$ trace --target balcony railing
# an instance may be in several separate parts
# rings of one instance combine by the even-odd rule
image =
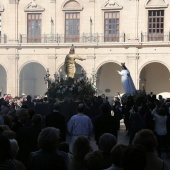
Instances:
[[[4,34],[0,36],[0,43],[7,43],[7,36]]]
[[[141,42],[156,41],[166,41],[164,42],[169,41],[170,41],[170,33],[169,32],[167,33],[150,33],[142,32],[141,35]]]
[[[73,35],[66,36],[62,34],[45,34],[37,36],[29,36],[25,34],[20,34],[20,43],[74,43],[72,42],[81,43],[95,43],[110,42],[108,43],[115,42],[125,42],[125,35],[124,33],[120,34],[112,35],[105,35],[96,33],[94,34],[89,34],[83,33],[83,34],[79,36],[80,35]]]
[[[26,34],[20,34],[19,39],[19,43],[114,43],[125,42],[129,42],[129,37],[135,37],[132,35],[125,35],[125,33],[118,34],[112,35],[105,35],[101,33],[90,34],[88,33],[84,33],[79,36],[66,36],[63,34],[44,34],[37,36],[29,36]],[[159,33],[149,34],[145,32],[141,32],[139,42],[157,42],[155,41],[164,42],[170,42],[170,32]],[[9,39],[6,34],[2,34],[0,37],[0,43],[9,43],[13,42],[17,43],[18,41]]]

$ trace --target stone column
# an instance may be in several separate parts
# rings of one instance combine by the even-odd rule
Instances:
[[[138,73],[139,75],[138,71],[138,67],[139,53],[134,53],[136,54],[131,54],[127,56],[127,58],[128,64],[126,65],[130,72],[132,79],[137,90],[139,89],[139,78],[137,77],[139,77]]]

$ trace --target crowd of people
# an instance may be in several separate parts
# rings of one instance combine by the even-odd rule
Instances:
[[[33,100],[31,95],[13,98],[9,95],[5,95],[0,100],[0,170],[168,170],[168,165],[162,158],[162,152],[169,156],[170,148],[169,144],[170,140],[170,99],[164,99],[160,94],[159,99],[152,93],[136,97],[128,96],[128,100],[124,101],[119,97],[115,97],[112,105],[108,100],[108,98],[103,95],[82,101],[80,100],[76,102],[71,99],[67,98],[62,102],[44,97],[36,96]],[[120,129],[120,120],[123,119],[126,129],[126,134],[129,135],[129,145],[126,145],[118,143],[118,133]],[[90,142],[93,135],[98,149],[93,149]],[[66,140],[69,135],[72,141]]]

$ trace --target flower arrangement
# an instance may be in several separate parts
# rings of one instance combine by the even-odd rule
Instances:
[[[56,98],[62,101],[63,99],[67,97],[68,98],[73,98],[75,100],[84,99],[89,98],[94,96],[96,92],[96,88],[92,82],[84,75],[83,76],[77,79],[72,79],[71,83],[67,80],[56,81],[51,83],[50,82],[50,86],[47,91],[46,94],[49,98],[53,98],[56,99]]]

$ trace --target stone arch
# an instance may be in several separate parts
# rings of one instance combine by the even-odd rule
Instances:
[[[145,63],[140,67],[139,72],[140,74],[141,71],[145,66],[154,62],[160,63],[166,66],[170,73],[170,67],[164,62],[157,60],[151,60],[153,61],[149,61]]]
[[[76,65],[77,67],[76,68],[75,78],[77,78],[80,77],[80,70],[82,67],[85,72],[87,72],[87,71],[82,63],[76,61]],[[59,73],[61,68],[62,69],[62,73],[64,78],[66,75],[64,70],[64,63],[62,63],[57,67],[56,71]],[[76,75],[76,74],[78,74]],[[79,68],[78,67],[79,67]],[[78,69],[78,70],[77,70]]]
[[[83,10],[83,7],[79,0],[67,0],[63,3],[62,8],[63,11],[68,10],[80,10],[78,11]]]
[[[44,64],[38,61],[34,60],[30,60],[28,61],[21,65],[21,66],[18,71],[20,75],[20,72],[24,66],[30,63],[34,63],[32,62],[39,64],[43,66],[45,70],[47,68]]]
[[[19,73],[19,96],[23,95],[21,94],[23,93],[27,95],[35,96],[36,95],[40,95],[44,96],[45,93],[47,89],[47,85],[45,83],[44,78],[46,74],[46,70],[44,66],[40,63],[36,61],[30,61],[26,63],[20,68]]]
[[[97,67],[95,71],[96,71],[97,78],[96,83],[97,91],[98,95],[104,94],[112,100],[113,96],[117,96],[117,92],[124,93],[123,88],[121,81],[121,77],[117,72],[117,70],[120,70],[120,63],[116,61],[112,60],[108,60],[101,63]]]
[[[96,68],[95,71],[96,73],[100,67],[105,64],[109,62],[112,62],[117,64],[121,66],[121,63],[114,60],[109,60],[101,62]]]
[[[144,88],[145,88],[146,92],[148,93],[152,91],[154,94],[158,94],[161,93],[166,92],[170,93],[170,73],[169,75],[170,71],[169,68],[165,63],[158,61],[155,60],[155,61],[145,63],[140,69],[139,74],[139,89]]]

